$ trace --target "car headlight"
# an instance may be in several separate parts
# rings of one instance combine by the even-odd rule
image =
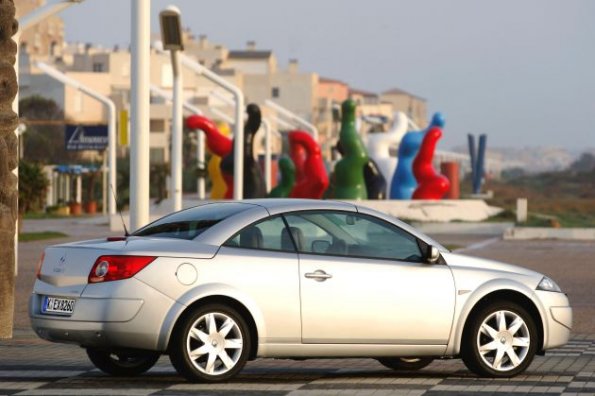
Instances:
[[[545,276],[544,276],[538,285],[536,289],[538,290],[554,292],[561,292],[561,290],[559,286],[551,279]]]

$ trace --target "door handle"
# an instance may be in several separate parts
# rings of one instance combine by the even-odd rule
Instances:
[[[325,271],[321,270],[316,270],[316,271],[309,273],[305,273],[305,277],[309,279],[313,279],[319,282],[322,282],[333,277],[331,274],[327,274]]]

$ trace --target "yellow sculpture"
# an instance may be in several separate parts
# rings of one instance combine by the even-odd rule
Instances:
[[[210,199],[224,199],[227,188],[220,169],[220,165],[222,158],[216,155],[209,150],[207,151],[212,155],[208,163],[207,168],[208,174],[212,183]],[[225,136],[230,136],[231,132],[230,128],[228,124],[224,122],[217,122],[216,125],[220,132]]]

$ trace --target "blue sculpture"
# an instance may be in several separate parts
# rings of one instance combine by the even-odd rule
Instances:
[[[472,190],[473,194],[480,194],[484,176],[485,156],[487,137],[484,133],[479,136],[479,146],[476,150],[474,135],[468,133],[468,142],[471,166],[472,174]]]
[[[390,199],[401,199],[405,200],[412,199],[413,194],[417,186],[417,182],[413,172],[413,162],[418,152],[426,132],[433,127],[443,128],[445,124],[445,118],[441,113],[437,112],[433,116],[429,126],[424,130],[407,132],[400,143],[398,153],[398,164],[392,180],[389,195]]]

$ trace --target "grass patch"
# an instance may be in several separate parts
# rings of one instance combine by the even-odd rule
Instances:
[[[42,240],[55,239],[61,238],[68,237],[68,235],[61,232],[51,231],[44,231],[40,232],[27,232],[19,234],[19,242],[29,242]]]
[[[505,209],[504,213],[489,220],[498,221],[507,220],[515,222],[516,198],[521,197],[528,198],[528,221],[518,225],[533,227],[564,227],[595,228],[595,170],[589,173],[565,172],[553,172],[535,175],[524,176],[510,180],[489,180],[485,189],[494,191],[494,197],[486,202],[491,205]]]

